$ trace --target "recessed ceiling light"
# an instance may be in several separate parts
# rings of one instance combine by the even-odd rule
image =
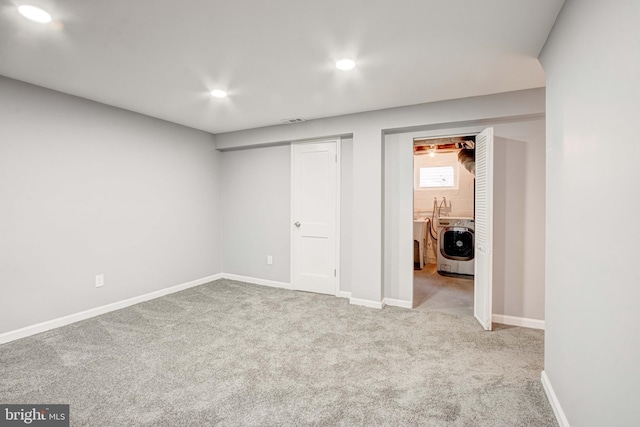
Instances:
[[[211,91],[211,96],[218,98],[224,98],[228,95],[227,94],[225,91],[217,89]]]
[[[35,22],[42,23],[49,23],[52,19],[50,14],[42,9],[34,6],[26,5],[22,5],[18,7],[19,12],[26,18]]]
[[[345,58],[340,60],[336,62],[336,67],[341,70],[350,70],[354,68],[355,66],[355,61],[348,59]]]

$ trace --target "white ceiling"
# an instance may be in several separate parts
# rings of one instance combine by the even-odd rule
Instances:
[[[280,119],[301,117],[311,119],[413,104],[545,86],[544,74],[537,58],[564,0],[162,0],[0,0],[0,74],[5,76],[214,133],[279,124]],[[18,4],[32,4],[50,11],[55,22],[43,25],[28,21],[17,13]],[[357,61],[357,68],[348,72],[336,70],[335,60],[349,56]],[[209,97],[210,89],[224,88],[230,95],[222,100]]]

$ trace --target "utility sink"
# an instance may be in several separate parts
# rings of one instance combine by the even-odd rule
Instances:
[[[429,222],[425,219],[420,220],[414,220],[413,233],[414,246],[417,241],[417,247],[414,247],[414,264],[419,265],[419,269],[422,269],[424,266],[424,256],[426,249],[426,239],[428,228]]]

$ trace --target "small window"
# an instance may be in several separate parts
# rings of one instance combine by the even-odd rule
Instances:
[[[419,188],[454,188],[456,184],[455,181],[455,172],[453,166],[440,166],[436,167],[419,167]]]
[[[414,191],[432,192],[437,192],[441,190],[455,190],[459,188],[459,163],[457,159],[457,153],[453,152],[438,153],[436,157],[432,158],[428,156],[420,155],[414,156]],[[440,195],[435,193],[432,195]]]

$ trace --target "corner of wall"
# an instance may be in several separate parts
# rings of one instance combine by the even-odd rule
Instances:
[[[542,371],[541,376],[541,381],[545,392],[549,402],[553,410],[557,420],[560,427],[570,427],[570,425],[551,383],[545,371]]]

